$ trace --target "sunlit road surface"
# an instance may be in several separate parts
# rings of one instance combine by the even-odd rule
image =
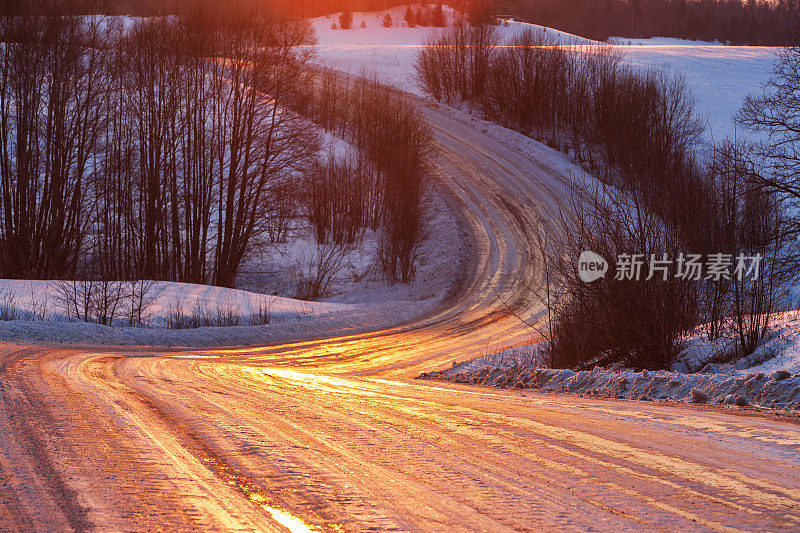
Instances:
[[[539,223],[555,219],[565,188],[557,174],[486,138],[483,134],[432,109],[428,111],[442,149],[438,160],[443,186],[462,210],[473,235],[473,265],[466,285],[439,312],[401,328],[328,340],[297,341],[278,346],[213,351],[0,346],[0,530],[87,530],[134,531],[219,530],[320,531],[691,530],[800,530],[800,426],[784,420],[685,407],[543,395],[522,391],[468,387],[412,379],[420,373],[475,354],[497,343],[521,341],[530,333],[509,312],[506,304],[527,319],[539,312],[529,292],[509,280],[508,272],[531,261],[527,237]],[[527,273],[524,283],[536,286],[536,271]]]

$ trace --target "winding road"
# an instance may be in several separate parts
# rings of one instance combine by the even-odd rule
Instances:
[[[717,410],[560,396],[414,380],[417,374],[484,351],[487,344],[522,342],[531,334],[509,310],[530,319],[542,310],[509,272],[526,272],[525,285],[536,286],[530,238],[536,228],[556,219],[566,188],[563,176],[434,107],[426,108],[438,145],[437,165],[441,188],[458,209],[472,236],[472,262],[466,283],[439,311],[404,326],[371,333],[261,347],[219,350],[155,350],[151,348],[0,346],[0,530],[178,531],[182,530],[351,531],[660,530],[800,530],[800,426],[789,420]]]

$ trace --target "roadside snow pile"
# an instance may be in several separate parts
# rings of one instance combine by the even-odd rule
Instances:
[[[460,363],[454,362],[452,368],[439,373],[435,372],[431,373],[431,378],[435,374],[440,374],[446,378],[451,375],[459,375],[474,374],[487,369],[492,370],[496,368],[504,369],[519,368],[533,368],[542,364],[540,344],[532,344],[508,348],[501,351],[474,358]]]
[[[768,374],[761,372],[741,375],[723,374],[685,374],[663,371],[655,372],[611,371],[597,367],[593,370],[576,372],[568,369],[531,368],[527,366],[486,366],[470,370],[470,361],[443,371],[423,374],[419,378],[444,380],[453,382],[522,389],[534,389],[550,392],[564,392],[588,394],[603,397],[622,398],[647,401],[662,400],[736,405],[742,407],[751,405],[773,409],[789,409],[800,410],[800,374],[793,374],[783,371]]]
[[[721,363],[736,345],[730,338],[709,342],[699,333],[688,337],[686,347],[670,371],[658,371],[608,370],[597,367],[591,371],[543,368],[542,346],[538,344],[515,347],[455,364],[449,369],[424,374],[419,377],[461,383],[558,392],[567,392],[628,399],[681,401],[783,409],[800,410],[800,314],[795,311],[774,314],[771,320],[770,334],[751,355],[725,363]]]

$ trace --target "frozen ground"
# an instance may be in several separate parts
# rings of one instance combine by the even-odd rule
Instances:
[[[683,76],[693,90],[700,112],[709,124],[708,138],[718,140],[726,136],[749,135],[749,132],[735,130],[732,120],[748,94],[755,93],[768,80],[778,49],[769,47],[751,47],[723,46],[719,43],[713,43],[665,38],[619,41],[627,59],[632,64],[647,67],[667,68]],[[349,30],[331,30],[331,24],[337,17],[323,17],[312,20],[318,39],[318,60],[325,65],[355,74],[366,72],[376,73],[383,80],[409,92],[422,94],[415,81],[413,65],[415,54],[428,36],[440,31],[432,28],[382,27],[378,22],[383,17],[382,13],[355,14],[353,28]],[[497,28],[505,39],[527,28],[542,28],[535,25],[511,21]],[[567,42],[588,42],[583,39],[549,29],[545,30]],[[395,21],[401,20],[405,8],[390,10]],[[359,25],[363,17],[368,27],[361,29]],[[449,12],[450,21],[455,16]]]

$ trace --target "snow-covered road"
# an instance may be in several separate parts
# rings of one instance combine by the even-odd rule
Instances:
[[[475,123],[433,106],[425,111],[436,133],[440,182],[472,232],[472,262],[467,282],[441,309],[407,325],[370,333],[252,348],[220,350],[0,347],[0,530],[216,530],[319,531],[402,530],[433,531],[576,530],[797,530],[800,524],[800,431],[792,421],[684,407],[634,404],[416,381],[414,377],[502,342],[525,340],[531,335],[507,307],[528,318],[539,311],[531,296],[508,272],[525,272],[525,285],[536,286],[529,240],[535,228],[558,218],[567,182],[563,156],[542,149],[535,161]]]

